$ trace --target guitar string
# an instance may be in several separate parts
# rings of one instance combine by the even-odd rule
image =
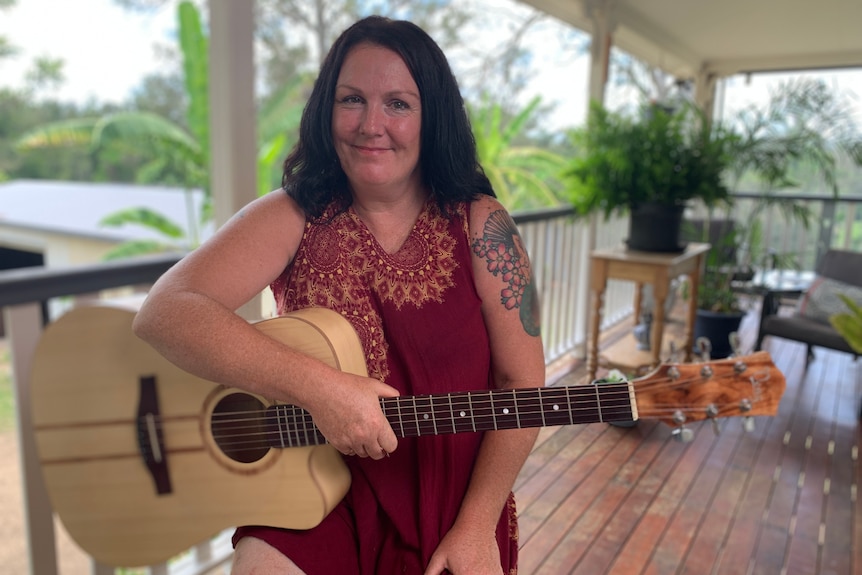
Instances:
[[[226,412],[213,415],[214,420],[219,419],[218,424],[225,424],[226,417],[235,417],[243,414],[256,416],[251,420],[242,418],[227,420],[227,422],[254,423],[244,429],[237,426],[231,428],[232,435],[219,435],[219,444],[226,447],[241,446],[243,442],[260,446],[260,440],[283,435],[277,430],[261,431],[261,427],[277,427],[283,416],[276,414],[268,414],[261,417],[261,411],[248,411],[246,412]],[[576,401],[571,402],[572,407],[561,414],[549,414],[547,409],[535,411],[519,409],[512,417],[518,416],[529,421],[523,427],[538,426],[541,415],[551,415],[555,417],[551,425],[561,425],[569,423],[564,421],[557,422],[561,415],[572,413],[597,412],[594,401]],[[308,413],[292,406],[283,406],[300,412],[292,414],[295,429],[283,431],[291,443],[300,441],[302,437],[320,434]],[[462,419],[441,413],[429,415],[429,421],[408,422],[409,429],[416,428],[420,435],[434,435],[434,429],[423,429],[432,424],[431,420],[432,416],[439,427],[445,430],[459,431],[459,421],[465,427]],[[641,414],[653,416],[664,415],[671,415],[678,411],[696,411],[692,408],[682,408],[673,404],[655,404],[650,410],[638,410]],[[607,419],[630,412],[628,405],[622,406],[605,406],[603,401],[602,415]],[[536,398],[532,398],[534,402],[545,399],[538,396],[554,392],[561,396],[565,395],[566,387],[558,388],[536,388]],[[491,406],[495,401],[490,399],[484,400],[471,399],[473,411],[486,409],[483,405]],[[628,401],[628,389],[617,391],[608,391],[603,394],[603,398],[608,395],[616,395]],[[699,378],[693,377],[686,380],[676,379],[663,387],[673,387],[689,383]],[[501,414],[481,413],[477,416],[484,421],[500,418]],[[587,386],[572,386],[579,388],[581,393],[593,389]],[[593,407],[585,408],[577,407],[578,403],[588,403]],[[650,387],[661,387],[663,384],[650,381]],[[732,375],[713,376],[713,379],[726,379]],[[382,401],[395,402],[400,398],[387,398]],[[454,402],[451,407],[455,411],[460,411]],[[459,398],[453,394],[453,400],[464,399],[463,395]],[[503,402],[507,398],[498,398],[497,403]],[[429,399],[428,395],[415,397]],[[638,381],[632,381],[632,385],[637,385]],[[433,407],[429,400],[428,407]],[[269,442],[262,446],[269,447]],[[530,425],[531,421],[537,425]],[[469,431],[468,427],[462,430]],[[402,422],[402,434],[404,426]],[[475,414],[472,419],[476,419]]]
[[[213,418],[219,420],[218,423],[223,424],[226,422],[237,421],[244,423],[251,422],[255,424],[250,428],[254,430],[253,436],[258,435],[269,436],[273,433],[279,433],[271,431],[260,432],[260,420],[267,421],[281,418],[281,416],[276,417],[268,415],[261,419],[260,415],[261,411],[236,412],[226,412],[218,414],[213,414]],[[640,413],[647,415],[671,414],[677,411],[694,411],[690,408],[680,408],[676,405],[670,404],[666,407],[662,404],[657,404],[653,409],[647,410],[640,409]],[[291,433],[298,434],[313,432],[316,430],[308,412],[300,411],[300,415],[302,415],[302,422],[296,421],[297,430],[293,431],[285,431],[289,436]],[[594,402],[576,401],[571,402],[572,408],[566,411],[566,413],[571,412],[575,414],[585,411],[596,411]],[[538,392],[536,396],[551,395],[565,395],[567,389],[562,387],[560,388],[536,388]],[[520,416],[528,419],[539,414],[543,414],[548,415],[547,411],[540,410],[536,411],[525,410],[521,409],[519,412]],[[454,427],[457,424],[458,418],[436,417],[438,423],[445,428],[447,423]],[[490,400],[473,400],[472,405],[473,408],[483,409],[483,402],[490,406],[494,401]],[[609,418],[621,413],[612,410],[613,406],[604,406],[603,415],[607,415]],[[698,378],[691,378],[687,380],[672,380],[671,387],[689,383]],[[249,434],[244,432],[240,433],[236,433],[238,425],[232,429],[237,438],[247,438]],[[613,392],[628,400],[628,390]],[[256,416],[251,420],[245,419],[234,419],[243,414]],[[588,403],[592,406],[586,409],[577,407],[577,403]],[[410,426],[413,427],[421,427],[422,423],[418,422]],[[581,392],[586,390],[582,388],[592,389],[587,386],[574,386],[582,389]],[[484,415],[480,414],[480,417],[489,418],[494,416],[490,414]],[[277,422],[270,421],[270,425],[277,425]],[[719,379],[726,379],[727,376],[718,376]],[[625,407],[625,413],[629,413],[627,404]],[[399,398],[392,398],[388,401],[394,401]],[[638,381],[633,381],[632,384],[637,385]],[[534,401],[541,401],[538,396]],[[226,436],[220,436],[224,439],[230,437]],[[302,427],[299,427],[301,423],[305,423]],[[652,387],[660,386],[660,383]],[[610,394],[606,391],[605,396]],[[233,418],[228,421],[228,417]],[[642,385],[638,387],[646,387]],[[453,410],[455,405],[453,402]],[[293,414],[295,419],[296,414]],[[447,421],[450,420],[455,423]]]

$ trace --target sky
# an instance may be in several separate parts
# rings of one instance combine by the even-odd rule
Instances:
[[[163,65],[154,48],[155,44],[175,44],[173,37],[176,27],[175,3],[170,3],[151,15],[123,10],[111,0],[19,0],[13,8],[0,11],[0,31],[20,52],[14,57],[0,60],[0,87],[22,87],[27,69],[38,56],[64,59],[65,82],[56,95],[60,100],[82,103],[92,99],[102,102],[123,102],[145,74],[157,71]],[[577,125],[584,119],[586,108],[587,56],[560,55],[559,44],[549,41],[555,20],[537,28],[530,43],[536,74],[522,98],[524,104],[535,94],[541,94],[545,103],[557,102],[557,107],[548,122],[549,127]],[[733,97],[738,103],[740,98],[753,101],[764,98],[775,78],[756,78],[750,83],[736,77],[731,83]],[[831,72],[826,76],[838,85],[851,87],[856,94],[862,119],[862,69],[849,72]],[[478,0],[504,6],[509,0]]]
[[[92,98],[104,102],[119,102],[125,99],[143,76],[158,69],[160,62],[154,50],[154,43],[170,43],[175,27],[175,14],[172,8],[161,9],[152,16],[125,11],[110,0],[19,0],[14,7],[0,11],[0,31],[19,52],[16,56],[0,60],[0,87],[20,87],[34,58],[44,56],[63,59],[66,80],[57,96],[62,100],[82,103]]]
[[[19,0],[14,7],[0,12],[0,31],[19,52],[15,57],[0,60],[0,87],[20,88],[35,57],[63,58],[65,82],[55,95],[59,100],[84,103],[91,99],[101,102],[120,102],[126,99],[142,77],[163,65],[154,48],[155,43],[174,44],[173,35],[176,29],[175,8],[173,2],[153,14],[145,14],[124,10],[111,0]],[[523,95],[524,105],[535,93],[542,93],[545,104],[557,99],[559,104],[551,123],[570,125],[578,122],[586,108],[585,87],[578,88],[586,79],[587,58],[562,57],[554,52],[555,44],[546,41],[550,22],[537,30],[532,45],[536,74],[528,93]],[[508,0],[481,0],[487,2],[504,3]],[[560,77],[570,79],[561,86]]]

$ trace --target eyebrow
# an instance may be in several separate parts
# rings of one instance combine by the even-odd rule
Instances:
[[[421,99],[419,94],[410,90],[393,90],[384,94],[386,96],[402,96],[406,95],[411,96],[417,99]],[[362,93],[364,91],[359,88],[348,84],[338,84],[335,86],[335,90],[343,89]]]

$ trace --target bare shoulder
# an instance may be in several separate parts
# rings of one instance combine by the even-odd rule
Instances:
[[[256,224],[264,224],[271,222],[277,225],[302,228],[305,220],[305,214],[298,204],[282,190],[275,190],[256,199],[240,209],[231,219],[228,223],[232,224],[241,222],[248,219],[254,219]]]
[[[495,198],[491,196],[483,195],[476,199],[471,203],[469,224],[471,231],[471,237],[475,237],[476,232],[480,232],[491,215],[497,213],[496,219],[502,216],[510,217],[507,211],[501,203]]]
[[[470,245],[473,256],[474,280],[485,310],[486,319],[498,318],[506,322],[517,320],[528,335],[536,336],[540,333],[537,295],[528,253],[514,221],[506,209],[495,198],[484,197],[472,202],[470,217]]]

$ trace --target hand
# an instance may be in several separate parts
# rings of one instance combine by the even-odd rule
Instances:
[[[320,396],[315,399],[309,410],[316,425],[329,443],[343,454],[380,459],[387,456],[397,448],[397,439],[380,406],[379,397],[395,397],[400,394],[397,390],[375,379],[342,373],[338,378],[321,387]]]
[[[483,531],[476,529],[462,528],[456,523],[443,539],[433,554],[425,571],[425,575],[439,575],[447,570],[454,575],[502,575],[502,569],[499,549],[494,531]]]

